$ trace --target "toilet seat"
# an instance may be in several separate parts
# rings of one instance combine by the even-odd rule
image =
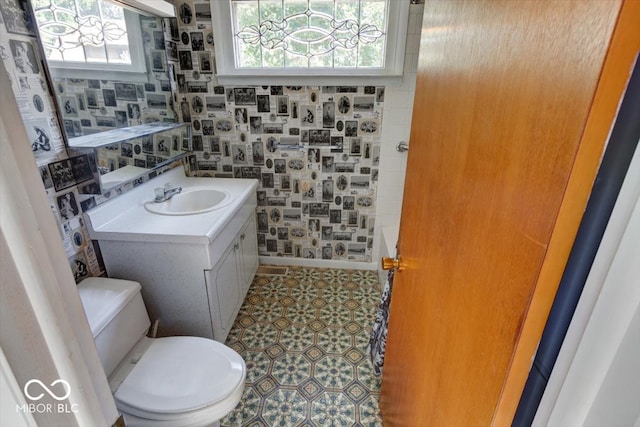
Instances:
[[[153,339],[148,349],[144,352],[128,375],[113,394],[118,407],[124,413],[148,420],[173,420],[192,413],[215,411],[217,405],[224,409],[231,404],[235,407],[243,389],[246,373],[244,361],[236,352],[218,342],[206,338],[180,336]],[[234,400],[238,399],[234,402],[226,402],[225,399]]]

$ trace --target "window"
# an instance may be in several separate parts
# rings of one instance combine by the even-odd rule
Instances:
[[[311,77],[319,84],[328,84],[354,77],[360,79],[366,77],[382,79],[399,78],[402,74],[409,4],[409,0],[222,0],[211,2],[214,31],[218,79],[222,84],[245,83],[259,84],[281,82],[294,83],[301,76]]]
[[[118,72],[146,73],[146,69],[140,36],[139,16],[107,0],[33,0],[34,11],[45,55],[50,67],[81,70],[104,70]]]

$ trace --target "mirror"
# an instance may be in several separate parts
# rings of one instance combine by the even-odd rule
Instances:
[[[94,169],[100,176],[100,193],[104,192],[123,182],[121,178],[134,179],[179,157],[190,145],[183,142],[190,132],[182,126],[165,131],[158,130],[177,121],[171,89],[170,73],[172,69],[167,60],[177,60],[177,46],[170,36],[178,31],[175,18],[162,18],[139,13],[107,0],[32,0],[32,5],[37,24],[41,51],[46,59],[50,84],[56,95],[57,108],[67,146],[72,151],[87,154],[90,161],[96,161]],[[97,188],[93,186],[79,186],[79,191],[94,194]],[[148,124],[156,124],[160,127],[149,131]]]
[[[76,181],[86,182],[77,186],[80,194],[103,194],[108,190],[144,175],[151,169],[165,165],[185,156],[191,139],[190,134],[190,125],[186,123],[150,123],[150,124],[127,127],[101,133],[98,141],[91,135],[73,138],[73,144],[69,146],[69,151],[77,158],[84,159],[87,166],[80,170],[76,169],[73,174]]]

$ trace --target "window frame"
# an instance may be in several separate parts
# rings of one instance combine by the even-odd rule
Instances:
[[[131,60],[131,64],[118,64],[72,61],[62,61],[46,59],[51,73],[53,77],[58,78],[64,77],[68,78],[91,79],[96,77],[95,71],[103,72],[99,76],[103,79],[120,80],[124,79],[135,82],[142,82],[147,81],[148,70],[145,56],[139,19],[139,15],[123,7],[124,11],[125,21],[127,28],[127,35]]]
[[[385,67],[380,69],[357,68],[237,68],[235,60],[231,0],[217,0],[210,2],[211,7],[214,39],[215,43],[216,77],[219,83],[223,85],[264,85],[268,84],[337,85],[354,84],[361,85],[364,77],[369,84],[390,85],[396,85],[401,84],[402,80],[409,14],[409,0],[390,0],[388,4],[389,8],[389,17],[387,25],[387,35],[385,51]]]

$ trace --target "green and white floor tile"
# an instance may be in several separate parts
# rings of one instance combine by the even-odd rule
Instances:
[[[242,355],[247,365],[246,384],[242,400],[232,413],[220,422],[222,426],[382,426],[378,408],[380,379],[373,375],[370,359],[366,350],[380,294],[377,273],[373,271],[288,267],[287,275],[277,276],[256,276],[227,340],[226,344]]]

